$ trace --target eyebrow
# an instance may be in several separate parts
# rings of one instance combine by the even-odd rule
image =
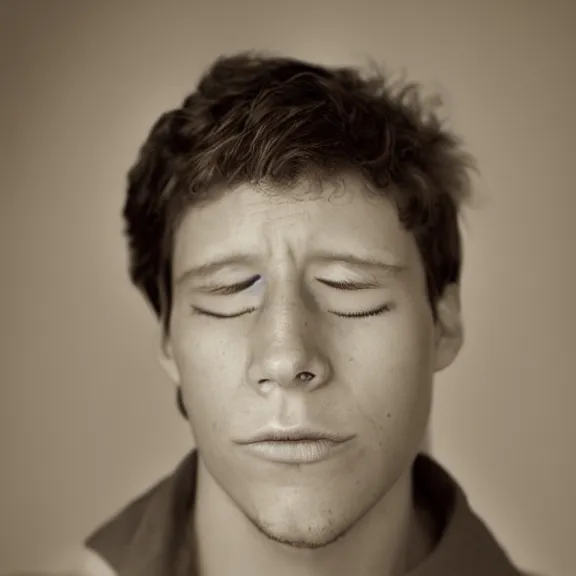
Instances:
[[[176,280],[176,285],[179,285],[192,278],[206,278],[214,274],[224,268],[237,265],[247,265],[254,264],[255,258],[246,254],[232,254],[225,257],[217,258],[211,261],[191,267],[184,271]]]
[[[324,250],[315,253],[311,259],[313,262],[332,263],[343,263],[358,268],[382,271],[391,274],[396,274],[406,268],[399,264],[392,255],[382,258],[371,255],[360,256],[354,253],[328,250]]]
[[[324,250],[314,253],[310,261],[321,263],[339,263],[348,265],[355,268],[384,273],[388,275],[396,275],[406,268],[398,263],[391,256],[390,260],[369,255],[363,256],[347,252]],[[241,265],[252,265],[257,261],[255,257],[247,254],[237,253],[209,261],[189,268],[179,275],[175,282],[177,286],[192,278],[206,278],[227,267]]]

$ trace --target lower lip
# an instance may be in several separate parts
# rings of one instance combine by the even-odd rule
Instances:
[[[322,440],[298,441],[267,441],[250,444],[246,446],[253,454],[265,460],[278,463],[301,464],[318,462],[329,458],[343,443],[324,439]]]

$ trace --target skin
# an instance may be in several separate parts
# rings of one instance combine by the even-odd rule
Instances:
[[[434,373],[450,365],[460,350],[462,339],[458,286],[449,286],[438,303],[438,319],[434,321],[426,290],[423,264],[414,237],[401,226],[395,207],[387,199],[368,196],[362,180],[346,175],[337,192],[328,183],[311,195],[309,185],[301,184],[290,193],[268,194],[247,184],[225,193],[208,205],[189,208],[175,234],[173,258],[173,304],[168,332],[163,338],[161,362],[173,382],[181,388],[199,455],[197,504],[195,514],[201,574],[209,576],[225,573],[274,575],[404,574],[424,560],[433,546],[427,513],[414,509],[410,470],[424,437],[430,413]],[[311,464],[295,465],[272,463],[257,458],[234,442],[271,425],[318,425],[354,437],[328,459]],[[378,258],[390,268],[363,268],[336,261],[314,260],[322,250]],[[208,277],[193,274],[195,266],[239,252],[252,260],[223,268]],[[237,283],[257,276],[258,282],[234,296],[206,294],[208,285]],[[338,290],[317,280],[371,282],[372,289]],[[357,319],[336,315],[370,311],[388,305],[385,313]],[[222,314],[249,312],[235,318],[215,318],[198,313],[194,307]],[[315,374],[313,381],[301,382],[295,375],[304,370]]]

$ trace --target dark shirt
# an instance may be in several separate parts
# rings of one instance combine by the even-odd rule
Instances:
[[[193,450],[172,473],[130,504],[91,535],[83,544],[94,555],[105,562],[100,565],[109,567],[107,574],[118,576],[198,576],[195,567],[194,537],[189,531],[195,500],[197,453]],[[407,576],[520,576],[521,572],[515,567],[489,530],[470,507],[465,495],[454,479],[437,463],[427,455],[419,454],[413,466],[414,490],[416,500],[429,508],[440,529],[439,541],[433,551],[423,563]]]

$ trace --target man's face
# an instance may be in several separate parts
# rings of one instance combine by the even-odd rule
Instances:
[[[444,334],[442,319],[458,325],[457,297],[440,304],[440,322],[434,323],[427,295],[424,270],[414,237],[402,228],[395,208],[387,199],[368,197],[358,180],[348,177],[336,195],[327,184],[323,192],[302,200],[287,194],[272,197],[247,184],[229,192],[211,204],[189,209],[176,233],[173,260],[173,304],[169,336],[163,348],[163,363],[171,377],[180,385],[202,464],[214,481],[255,526],[274,539],[312,546],[325,545],[344,533],[381,499],[408,469],[422,442],[429,416],[433,373],[451,363],[459,348],[458,338]],[[289,429],[317,430],[339,436],[341,443],[300,444],[250,443],[262,431]],[[239,257],[237,261],[199,273],[193,270],[209,262]],[[210,293],[210,289],[246,283],[233,294]],[[361,265],[345,261],[349,257],[378,261],[382,264]],[[359,317],[344,316],[379,310],[383,313]],[[304,371],[315,376],[310,379],[296,377]],[[307,184],[296,190],[305,198]],[[225,317],[217,317],[199,313],[198,309]]]

